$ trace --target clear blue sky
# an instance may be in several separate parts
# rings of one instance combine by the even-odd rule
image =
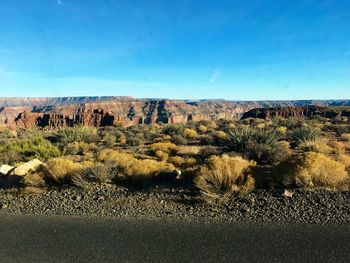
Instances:
[[[350,0],[342,0],[167,0],[83,0],[0,0],[0,96],[31,96],[128,95],[139,97],[188,98],[221,98],[239,100],[287,99],[350,99]]]

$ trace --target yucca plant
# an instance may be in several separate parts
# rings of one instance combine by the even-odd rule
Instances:
[[[301,143],[305,141],[314,141],[320,138],[321,138],[322,135],[320,130],[309,126],[301,126],[303,127],[296,128],[290,131],[289,136],[291,140],[295,143],[299,145]]]
[[[245,128],[239,128],[229,129],[227,133],[227,138],[221,141],[222,144],[226,149],[238,152],[243,152],[245,148],[248,144],[249,143],[253,141],[255,133],[255,130],[251,128],[247,127],[248,128],[243,127]]]

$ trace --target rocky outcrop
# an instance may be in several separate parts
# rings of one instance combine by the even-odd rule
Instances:
[[[311,105],[309,106],[282,107],[266,108],[258,108],[252,109],[247,112],[243,114],[242,119],[251,118],[260,118],[264,119],[268,118],[281,117],[285,118],[294,117],[312,117],[319,116],[327,118],[333,118],[338,116],[341,117],[341,116],[350,117],[350,106],[341,106],[337,107],[333,106],[326,107],[322,106],[315,106]]]
[[[201,100],[197,101],[154,99],[136,99],[129,97],[74,97],[70,98],[16,98],[12,99],[0,98],[0,126],[6,126],[14,129],[39,127],[48,128],[57,128],[78,125],[99,127],[103,126],[118,125],[128,126],[138,124],[147,124],[159,122],[166,123],[185,123],[189,121],[229,119],[235,119],[251,117],[267,118],[276,116],[289,117],[293,116],[295,117],[306,116],[312,112],[316,115],[317,109],[322,114],[322,107],[325,105],[349,105],[350,101],[345,100],[341,101],[258,101],[240,102],[220,100]],[[314,103],[317,107],[311,111],[311,106],[304,108],[311,103]],[[327,115],[334,114],[329,111]]]

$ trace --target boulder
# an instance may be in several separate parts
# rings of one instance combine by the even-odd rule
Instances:
[[[39,168],[39,167],[43,165],[43,164],[40,160],[36,159],[34,159],[15,168],[13,174],[17,176],[24,176],[30,171],[34,171]]]
[[[7,165],[2,165],[0,168],[0,174],[1,176],[5,176],[11,173],[11,171],[14,171],[12,170],[16,168],[15,167]]]
[[[290,191],[286,189],[279,189],[275,191],[273,195],[273,196],[281,198],[286,197],[284,198],[289,198],[293,197],[293,192]]]

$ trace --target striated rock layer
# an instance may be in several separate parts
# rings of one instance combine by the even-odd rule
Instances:
[[[160,122],[165,123],[185,123],[189,121],[226,119],[238,119],[242,117],[252,116],[271,117],[275,115],[288,117],[293,116],[297,117],[305,115],[305,108],[302,106],[311,104],[324,106],[329,105],[350,105],[350,101],[345,100],[341,101],[279,101],[239,102],[220,100],[207,100],[193,101],[158,99],[135,99],[131,97],[74,97],[72,98],[0,98],[0,125],[9,127],[14,129],[19,128],[31,128],[35,127],[52,128],[57,128],[78,125],[99,127],[103,126],[118,125],[128,126],[138,124],[147,124]],[[262,109],[255,110],[252,109],[264,107]]]
[[[342,117],[342,116],[346,117],[350,117],[350,106],[319,106],[309,105],[307,106],[300,106],[284,107],[262,108],[258,108],[252,109],[247,112],[243,114],[242,119],[251,118],[263,118],[261,119],[280,117],[286,118],[293,117],[313,117],[318,116],[327,118]]]

